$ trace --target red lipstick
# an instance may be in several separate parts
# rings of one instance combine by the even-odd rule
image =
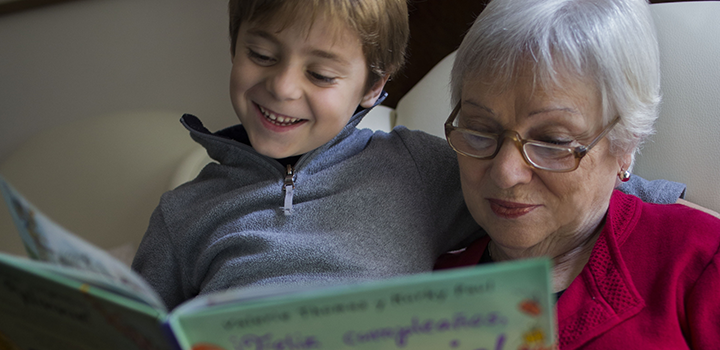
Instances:
[[[539,205],[527,204],[507,201],[496,199],[486,199],[490,202],[490,207],[494,214],[501,218],[509,219],[513,219],[518,218],[528,213],[541,206]]]

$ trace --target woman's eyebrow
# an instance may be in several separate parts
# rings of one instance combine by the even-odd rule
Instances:
[[[463,103],[483,110],[493,115],[496,115],[495,111],[488,107],[480,103],[474,102],[474,101],[470,99],[467,99],[462,101]]]
[[[581,115],[579,114],[582,114],[578,111],[572,108],[566,107],[561,107],[553,108],[555,107],[552,107],[548,108],[544,108],[537,110],[532,111],[527,115],[529,116],[533,116],[539,114],[554,112],[567,112],[571,114]]]

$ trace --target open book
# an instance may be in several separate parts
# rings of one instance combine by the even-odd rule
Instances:
[[[0,186],[29,255],[33,260],[0,253],[0,349],[42,350],[57,349],[190,349],[195,350],[404,349],[462,350],[549,349],[555,338],[554,305],[550,291],[549,260],[537,259],[428,273],[357,284],[289,291],[285,289],[236,289],[197,297],[168,312],[157,295],[140,276],[104,252],[63,229],[42,214],[0,177]]]

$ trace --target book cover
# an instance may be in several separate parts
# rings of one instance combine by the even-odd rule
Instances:
[[[554,313],[548,276],[550,265],[547,259],[533,259],[402,277],[350,286],[341,286],[266,298],[252,303],[237,303],[213,300],[215,296],[203,297],[176,309],[169,317],[171,327],[178,330],[178,340],[184,349],[203,350],[310,349],[417,349],[450,350],[549,349],[554,339]]]

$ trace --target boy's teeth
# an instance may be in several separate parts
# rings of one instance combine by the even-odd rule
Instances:
[[[263,115],[274,124],[284,126],[291,125],[301,120],[298,118],[294,118],[288,117],[278,116],[273,113],[269,112],[262,107],[260,105],[259,108]]]

